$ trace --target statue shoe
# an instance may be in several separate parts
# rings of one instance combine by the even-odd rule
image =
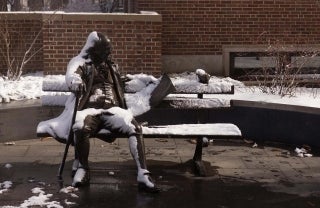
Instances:
[[[75,187],[80,187],[89,185],[90,181],[90,175],[89,170],[85,169],[81,167],[79,168],[78,168],[73,178],[73,181],[72,186]]]
[[[150,193],[156,193],[160,192],[160,188],[154,184],[154,183],[151,177],[150,178],[151,173],[149,171],[145,170],[145,171],[138,173],[138,190],[143,192]]]
[[[160,188],[155,185],[152,187],[147,186],[146,184],[142,182],[138,182],[138,190],[142,192],[151,193],[158,193],[160,192]]]

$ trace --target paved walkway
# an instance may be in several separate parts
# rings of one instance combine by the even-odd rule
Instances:
[[[41,140],[37,139],[33,140],[16,141],[12,144],[0,143],[0,207],[7,205],[21,207],[24,201],[40,194],[30,192],[32,188],[39,187],[49,196],[48,202],[55,203],[63,207],[193,207],[201,206],[226,208],[237,207],[320,207],[320,158],[316,156],[305,158],[297,157],[294,152],[295,147],[276,144],[265,144],[254,148],[249,144],[241,140],[214,140],[204,150],[203,157],[210,177],[202,178],[192,176],[190,163],[195,147],[188,139],[146,139],[145,141],[149,170],[153,173],[153,177],[162,190],[161,194],[153,195],[138,193],[135,178],[135,166],[129,151],[127,139],[119,139],[113,144],[105,143],[99,140],[92,139],[90,157],[92,172],[92,179],[90,188],[71,190],[67,193],[59,192],[60,188],[56,180],[56,173],[65,147],[51,138]],[[71,183],[70,170],[73,148],[71,148],[64,173],[64,187],[68,187]],[[4,181],[12,181],[12,185],[8,190],[4,190]],[[314,148],[311,153],[318,155]]]

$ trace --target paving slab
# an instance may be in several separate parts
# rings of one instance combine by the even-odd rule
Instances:
[[[310,158],[299,158],[294,155],[294,147],[274,144],[254,148],[250,145],[240,140],[215,140],[203,149],[203,158],[209,177],[197,177],[193,175],[191,159],[194,152],[195,144],[185,139],[168,139],[168,141],[157,139],[149,139],[145,141],[148,166],[156,182],[162,190],[160,194],[150,194],[142,193],[137,190],[136,177],[136,166],[130,154],[127,139],[121,138],[110,144],[92,138],[91,145],[91,153],[89,158],[91,167],[91,185],[85,188],[72,190],[68,193],[60,192],[61,188],[70,187],[72,180],[70,176],[71,166],[74,151],[71,147],[67,160],[63,177],[65,183],[59,184],[56,177],[64,146],[52,139],[15,141],[12,146],[0,142],[0,207],[11,206],[22,207],[24,201],[36,196],[31,190],[37,187],[41,188],[49,197],[47,202],[58,204],[62,207],[190,207],[215,207],[219,208],[250,207],[320,207],[320,158],[318,153],[313,149],[314,156]],[[1,184],[5,181],[12,181],[12,187],[2,192]]]

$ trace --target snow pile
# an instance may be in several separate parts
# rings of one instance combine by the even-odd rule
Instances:
[[[7,163],[7,165],[6,163],[4,167],[8,169],[12,168],[13,166],[9,163]]]
[[[139,92],[140,91],[147,87],[148,85],[152,84],[156,84],[160,81],[158,79],[153,76],[140,73],[142,74],[134,74],[136,75],[127,74],[126,77],[131,80],[127,82],[126,81],[125,91],[129,93]]]
[[[79,189],[72,186],[67,186],[69,187],[65,187],[60,190],[60,194],[61,193],[71,194],[69,195],[74,198],[79,198],[79,196],[74,193],[77,192]],[[65,199],[64,202],[67,205],[75,205],[76,203],[68,201],[69,200]]]
[[[175,108],[188,108],[192,109],[201,108],[215,108],[230,107],[230,100],[228,99],[219,98],[201,99],[190,97],[187,98],[189,99],[185,99],[185,97],[179,97],[172,95],[171,95],[164,99],[164,102],[169,102],[170,107]]]
[[[69,187],[65,187],[59,190],[61,191],[58,192],[63,193],[70,194],[72,197],[76,198],[80,197],[74,193],[77,192],[79,189],[72,186],[67,186]]]
[[[210,80],[210,76],[205,70],[201,69],[197,69],[195,72],[198,78],[198,80],[199,82],[204,84],[208,84],[209,80]]]
[[[52,194],[45,194],[45,192],[41,189],[43,188],[36,187],[31,190],[33,194],[37,194],[35,196],[31,196],[30,198],[26,200],[18,207],[16,208],[24,208],[36,206],[44,207],[44,206],[52,208],[62,208],[64,207],[60,205],[60,202],[54,201],[49,201],[49,200],[52,196]]]
[[[0,194],[1,194],[8,191],[12,186],[12,182],[10,181],[5,181],[1,183],[0,184]]]
[[[203,84],[198,81],[198,76],[193,72],[183,72],[185,73],[177,74],[171,74],[170,77],[173,83],[173,84],[178,92],[193,93],[199,93],[203,92],[210,93],[220,93],[229,92],[231,91],[231,87],[236,84],[238,86],[242,86],[244,85],[240,82],[235,81],[230,78],[220,78],[213,76],[211,76],[208,84]]]
[[[149,101],[151,96],[152,91],[154,90],[159,83],[159,80],[154,77],[150,75],[140,74],[136,75],[127,75],[127,77],[131,80],[127,82],[126,81],[125,91],[128,92],[133,92],[125,94],[125,98],[127,105],[128,109],[133,115],[134,116],[140,115],[146,112],[151,109]]]
[[[41,72],[37,72],[39,73],[35,73],[22,76],[21,77],[19,81],[15,81],[7,80],[6,78],[0,77],[0,104],[1,102],[5,102],[7,103],[13,100],[38,99],[42,94],[42,89],[41,89],[43,78],[43,73]]]
[[[299,157],[312,157],[313,155],[309,153],[308,152],[305,148],[300,148],[296,147],[295,150],[296,155]]]

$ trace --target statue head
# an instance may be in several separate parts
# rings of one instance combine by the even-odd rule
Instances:
[[[112,50],[111,41],[101,33],[95,32],[93,32],[89,34],[87,41],[86,46],[88,46],[85,51],[86,53],[85,57],[83,58],[89,59],[87,58],[91,59],[92,63],[97,66],[107,60],[110,55]]]

